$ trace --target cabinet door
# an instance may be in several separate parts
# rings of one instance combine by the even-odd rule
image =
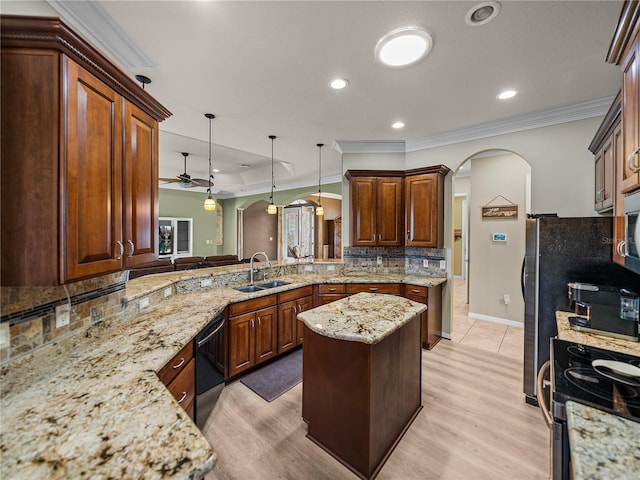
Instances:
[[[245,314],[230,318],[229,339],[229,378],[253,366],[255,362],[255,337],[254,335],[255,313],[247,313]]]
[[[278,353],[286,351],[296,346],[297,342],[296,315],[296,307],[297,309],[296,300],[293,300],[279,305],[278,310],[278,342],[277,349]]]
[[[602,209],[602,196],[604,189],[604,159],[603,150],[601,149],[596,155],[594,161],[594,177],[595,181],[594,194],[594,208],[597,212]]]
[[[127,102],[125,113],[125,168],[124,187],[125,191],[124,202],[124,239],[126,251],[125,266],[130,267],[157,260],[158,224],[158,130],[156,121],[133,104]]]
[[[620,123],[615,129],[613,134],[614,154],[615,186],[614,216],[613,221],[613,245],[612,260],[622,266],[625,264],[625,260],[623,246],[622,242],[625,242],[625,224],[624,201],[624,195],[621,191],[620,186],[622,182],[623,154],[622,126]]]
[[[640,49],[638,37],[637,36],[622,63],[622,113],[623,135],[623,155],[622,159],[623,165],[622,191],[626,193],[637,189],[640,183],[640,177],[638,173],[640,166],[640,155],[636,152],[640,143],[639,135],[640,123],[640,94],[638,49]]]
[[[66,138],[63,144],[62,158],[67,160],[62,194],[66,196],[67,209],[62,211],[66,249],[66,272],[63,276],[67,281],[120,270],[122,266],[122,256],[119,242],[122,238],[122,99],[119,95],[72,61],[65,59],[64,64],[67,72],[66,99]]]
[[[350,191],[352,236],[351,242],[353,246],[362,246],[375,245],[377,240],[376,213],[376,179],[372,177],[361,177],[357,178],[352,178]]]
[[[296,319],[298,314],[312,308],[313,308],[313,296],[308,296],[301,299],[297,300],[297,310]],[[296,344],[299,345],[303,343],[304,322],[301,320],[296,320],[296,324],[297,340]]]
[[[403,202],[402,187],[403,183],[402,178],[390,178],[377,178],[377,220],[378,240],[377,244],[381,246],[401,246],[403,243]]]
[[[255,332],[255,364],[259,363],[275,356],[277,351],[277,314],[278,312],[277,307],[271,307],[255,312],[255,322],[254,326]]]
[[[407,236],[405,245],[407,246],[439,248],[442,241],[438,232],[442,227],[439,223],[441,205],[439,191],[439,174],[428,174],[406,177],[405,182],[405,195],[406,229]]]

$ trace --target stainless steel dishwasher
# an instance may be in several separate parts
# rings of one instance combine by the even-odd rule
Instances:
[[[224,330],[225,316],[223,312],[214,317],[211,321],[194,339],[195,363],[195,391],[196,395],[195,408],[195,420],[198,427],[203,428],[217,401],[225,385],[224,376]]]

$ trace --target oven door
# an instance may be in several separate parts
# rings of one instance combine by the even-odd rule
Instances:
[[[624,247],[625,261],[625,267],[639,274],[640,274],[640,210],[640,192],[626,196],[624,201],[625,211],[625,243]]]
[[[224,379],[224,331],[225,315],[221,314],[213,319],[201,332],[195,339],[195,368],[196,372],[195,389],[196,396],[195,411],[196,424],[202,430],[219,397],[225,384]]]

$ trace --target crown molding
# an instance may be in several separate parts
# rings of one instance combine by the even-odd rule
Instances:
[[[134,43],[99,3],[92,1],[73,1],[47,0],[47,3],[61,15],[73,29],[79,32],[95,46],[123,68],[130,70],[142,67],[152,67],[153,63]]]
[[[613,95],[575,104],[551,109],[540,112],[522,115],[476,125],[468,128],[453,131],[421,139],[407,141],[406,152],[410,152],[490,137],[570,122],[598,116],[602,116],[606,114],[615,98]]]
[[[218,193],[218,198],[223,199],[247,197],[248,196],[270,193],[270,189],[260,188],[246,190],[235,192]],[[288,183],[279,185],[274,191],[274,195],[295,189],[309,187],[317,187],[317,181],[301,181],[303,182]],[[342,182],[342,175],[333,175],[331,176],[323,177],[321,184],[324,185]],[[328,194],[322,193],[323,197]],[[313,191],[310,195],[314,195]]]
[[[406,141],[365,141],[337,140],[334,143],[334,147],[340,154],[347,153],[349,154],[354,153],[406,153]]]

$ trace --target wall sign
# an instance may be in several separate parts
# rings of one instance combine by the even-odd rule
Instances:
[[[518,219],[518,205],[510,205],[508,206],[490,206],[482,207],[482,218],[509,218]]]

